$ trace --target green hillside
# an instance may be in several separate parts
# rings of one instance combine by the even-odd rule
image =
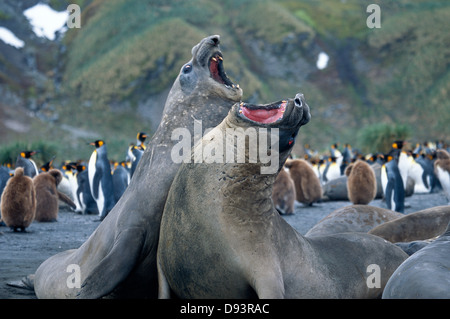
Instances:
[[[228,75],[244,89],[244,100],[262,103],[293,96],[300,91],[304,93],[312,113],[312,121],[301,130],[299,144],[308,143],[315,149],[324,150],[334,142],[349,143],[366,151],[374,151],[364,138],[364,130],[381,123],[405,127],[412,142],[442,139],[448,142],[450,134],[450,32],[450,4],[447,0],[435,1],[370,1],[381,7],[381,29],[369,29],[366,25],[366,2],[355,0],[254,1],[250,0],[167,0],[163,1],[79,0],[82,10],[82,28],[68,30],[56,54],[59,67],[48,83],[38,92],[45,95],[53,113],[58,115],[56,120],[36,130],[31,140],[47,139],[60,145],[59,153],[67,157],[87,157],[91,150],[85,143],[99,137],[107,140],[112,158],[121,160],[128,145],[139,131],[154,132],[165,97],[181,67],[190,57],[190,49],[205,36],[219,33]],[[317,56],[323,51],[330,57],[327,67],[321,70],[316,67]],[[55,1],[53,5],[63,7],[68,1]],[[17,139],[31,138],[18,134]]]

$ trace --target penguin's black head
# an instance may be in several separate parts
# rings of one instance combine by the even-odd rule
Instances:
[[[21,157],[26,158],[31,158],[31,156],[35,155],[35,154],[39,152],[37,151],[22,151],[20,154]]]
[[[396,141],[394,141],[392,145],[392,148],[397,149],[402,149],[404,144],[404,141],[400,140]]]
[[[105,145],[105,142],[102,140],[97,140],[94,142],[89,143],[89,145],[92,145],[96,147],[97,148],[101,147],[101,146]]]
[[[143,143],[146,139],[148,136],[147,134],[143,132],[139,132],[137,135],[137,140],[138,140]]]

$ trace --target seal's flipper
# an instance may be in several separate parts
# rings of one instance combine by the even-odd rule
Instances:
[[[31,274],[27,276],[22,278],[21,280],[8,282],[7,283],[8,286],[18,288],[25,289],[29,290],[34,291],[34,274]]]
[[[109,294],[127,277],[138,261],[142,250],[142,246],[145,242],[144,230],[137,228],[132,228],[123,231],[115,240],[115,244],[109,253],[93,270],[87,277],[82,284],[80,292],[77,294],[77,298],[84,299],[95,299],[100,298]]]

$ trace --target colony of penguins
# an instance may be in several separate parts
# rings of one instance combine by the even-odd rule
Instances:
[[[108,159],[107,146],[105,140],[97,140],[89,143],[94,149],[88,161],[79,160],[75,162],[66,161],[58,168],[53,168],[54,157],[45,164],[38,168],[32,158],[38,151],[23,151],[18,154],[14,167],[10,165],[0,165],[0,210],[1,216],[0,225],[9,227],[15,231],[24,231],[35,220],[39,222],[56,221],[59,207],[57,202],[62,201],[71,207],[78,214],[97,214],[100,220],[104,219],[118,201],[126,189],[146,147],[144,142],[148,136],[145,132],[138,132],[135,143],[129,145],[124,162],[113,162]]]
[[[288,174],[279,174],[275,182],[272,199],[278,211],[282,214],[293,214],[295,200],[306,206],[310,206],[317,202],[328,200],[348,200],[355,204],[368,204],[377,197],[384,200],[387,208],[400,213],[404,213],[405,205],[405,197],[410,196],[415,193],[431,193],[443,191],[450,205],[450,146],[443,142],[432,142],[418,143],[414,146],[402,140],[392,142],[391,150],[387,153],[364,154],[358,150],[352,148],[350,144],[345,144],[343,148],[339,151],[339,144],[332,144],[327,152],[322,154],[312,150],[308,144],[304,144],[304,158],[288,159],[283,167]]]
[[[403,213],[405,206],[405,197],[414,193],[427,193],[443,191],[450,205],[450,146],[442,142],[433,143],[429,142],[416,144],[413,148],[403,141],[393,141],[391,150],[387,153],[364,154],[347,144],[339,151],[339,144],[332,144],[327,152],[321,154],[312,150],[307,143],[303,148],[303,158],[291,158],[287,160],[283,170],[279,173],[274,185],[272,199],[279,214],[293,214],[295,201],[308,206],[324,200],[349,200],[354,204],[367,204],[375,198],[383,198],[388,209]],[[88,144],[95,147],[88,161],[65,162],[58,168],[53,168],[54,157],[38,169],[32,157],[37,151],[23,151],[18,155],[14,168],[4,165],[0,166],[0,210],[1,214],[0,225],[7,226],[16,231],[26,229],[33,220],[42,221],[56,221],[58,208],[53,202],[60,200],[66,203],[76,212],[82,214],[97,214],[102,221],[118,201],[127,187],[145,148],[146,133],[138,132],[135,143],[129,146],[124,162],[112,162],[108,159],[107,146],[104,140],[97,140]],[[53,194],[44,194],[43,188],[50,189],[45,183],[50,183],[58,189],[49,192]],[[39,211],[39,205],[47,208],[43,213]],[[336,193],[336,189],[342,189],[341,195]],[[326,191],[331,188],[335,193]],[[45,173],[51,177],[44,178]],[[48,208],[54,205],[53,211]]]

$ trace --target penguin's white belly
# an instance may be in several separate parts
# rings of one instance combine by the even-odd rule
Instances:
[[[97,199],[94,193],[93,188],[94,190],[94,185],[93,185],[96,168],[97,152],[95,151],[94,150],[89,160],[88,167],[88,176],[89,184],[92,195],[95,200]]]
[[[100,180],[99,184],[99,188],[98,195],[97,201],[96,199],[98,209],[99,211],[99,216],[102,216],[103,208],[104,210],[105,199],[102,188],[102,183]]]

